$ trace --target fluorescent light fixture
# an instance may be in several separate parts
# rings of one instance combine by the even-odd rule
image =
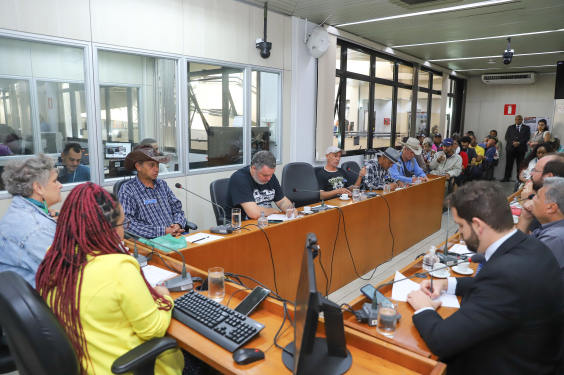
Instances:
[[[553,64],[549,65],[545,65],[529,66],[515,67],[511,67],[509,68],[516,69],[528,68],[545,67],[552,67],[556,68],[556,64]]]
[[[468,60],[478,59],[482,59],[497,58],[501,56],[499,55],[495,55],[497,56],[488,56],[472,57],[458,58],[446,59],[442,59],[428,60],[429,62],[446,61]],[[513,57],[520,56],[543,55],[548,54],[553,54],[564,53],[564,51],[550,51],[546,52],[536,53],[518,54],[514,54]]]
[[[475,71],[492,70],[498,70],[502,68],[489,68],[487,69],[455,69],[454,71],[462,72],[463,71]]]
[[[444,41],[439,42],[423,43],[406,45],[392,46],[388,48],[399,48],[408,47],[421,46],[441,44],[455,43],[471,41],[487,40],[492,39],[504,38],[522,36],[542,34],[560,32],[564,32],[564,29],[560,29],[558,30],[551,30],[534,32],[517,34],[512,34],[501,36],[497,36],[477,38],[465,39],[460,40]]]
[[[417,12],[385,17],[373,19],[362,21],[347,23],[336,25],[336,27],[348,26],[353,25],[381,21],[394,19],[433,14],[449,12],[481,7],[495,5],[509,2],[513,2],[516,0],[489,0],[475,3],[462,5],[451,7],[429,10],[425,11]]]

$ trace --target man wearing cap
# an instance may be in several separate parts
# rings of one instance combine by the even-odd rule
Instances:
[[[159,173],[159,163],[170,163],[171,155],[160,156],[150,144],[136,146],[126,157],[125,166],[126,170],[137,170],[137,176],[122,185],[118,193],[119,200],[124,210],[124,214],[130,223],[128,230],[133,233],[142,237],[151,239],[169,234],[174,236],[182,234],[185,230],[186,220],[182,207],[182,203],[177,199],[165,181],[157,178]]]
[[[406,142],[401,142],[403,149],[399,159],[399,163],[395,164],[389,169],[390,173],[393,178],[402,182],[410,184],[413,183],[419,179],[424,182],[428,181],[425,173],[414,160],[415,155],[420,155],[422,152],[422,148],[419,144],[418,140],[410,137]]]
[[[383,189],[384,184],[390,184],[391,191],[393,191],[398,187],[403,187],[403,182],[397,180],[390,175],[389,170],[394,164],[398,163],[400,156],[399,152],[393,148],[389,148],[383,152],[377,153],[373,159],[370,159],[365,162],[364,167],[367,172],[362,180],[361,187],[362,190],[378,189]]]
[[[436,133],[434,136],[433,140],[434,146],[433,144],[434,148],[432,148],[436,151],[442,151],[443,149],[442,139],[442,135],[440,133]]]
[[[447,188],[451,178],[457,177],[461,174],[462,168],[462,157],[458,154],[456,154],[456,146],[454,146],[454,142],[451,138],[447,138],[442,141],[443,151],[440,151],[435,154],[433,159],[430,163],[430,174],[439,175],[444,175],[446,179],[446,186]]]
[[[338,168],[342,154],[342,150],[335,146],[329,146],[326,151],[326,155],[327,163],[325,167],[317,173],[317,178],[320,192],[324,199],[329,199],[341,194],[353,194],[347,187],[356,186],[360,186],[362,179],[366,174],[366,167],[363,167],[360,171],[358,177],[354,183],[349,183],[346,179],[346,173],[342,169]]]
[[[154,148],[156,153],[160,156],[164,156],[164,155],[161,151],[160,153],[158,143],[155,139],[149,138],[145,138],[138,144],[143,145],[150,145]],[[165,164],[166,163],[159,163],[159,174],[166,173],[168,172],[168,170]]]

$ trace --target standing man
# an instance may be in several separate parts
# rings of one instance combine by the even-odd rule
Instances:
[[[427,177],[425,173],[414,159],[415,155],[421,155],[422,151],[422,147],[420,145],[418,140],[410,137],[406,142],[401,142],[403,149],[401,154],[399,163],[393,165],[389,170],[392,177],[395,179],[407,184],[415,183],[418,179],[424,182],[428,181]]]
[[[520,165],[524,158],[527,151],[527,143],[530,138],[530,129],[527,125],[522,125],[523,118],[520,114],[515,117],[515,124],[508,127],[505,135],[505,139],[507,143],[506,148],[506,158],[505,175],[501,182],[509,182],[511,178],[513,167],[513,163],[516,162],[517,172],[518,173]]]
[[[346,180],[346,172],[339,168],[338,168],[342,154],[342,150],[335,146],[329,146],[326,151],[326,155],[327,163],[325,167],[317,173],[317,179],[321,195],[323,196],[323,199],[329,199],[338,195],[347,194],[351,195],[352,193],[350,189],[353,186],[360,186],[362,179],[366,174],[366,167],[364,167],[360,170],[359,175],[353,185]]]
[[[361,189],[366,190],[377,189],[383,189],[384,184],[390,184],[390,190],[393,191],[400,187],[404,186],[403,182],[397,180],[392,177],[389,172],[390,168],[399,161],[400,155],[398,151],[390,147],[386,151],[377,153],[374,158],[366,161],[363,169],[366,169],[366,174],[362,180]]]
[[[172,155],[159,156],[151,145],[137,145],[126,157],[125,166],[127,170],[137,170],[137,176],[122,185],[118,193],[119,200],[124,210],[125,218],[130,222],[128,231],[145,238],[151,239],[169,234],[175,236],[180,235],[185,231],[186,219],[182,208],[182,204],[176,197],[165,181],[158,179],[159,169],[159,164],[171,162]]]
[[[57,179],[61,184],[90,181],[90,170],[87,166],[80,164],[82,156],[82,151],[80,145],[77,143],[68,143],[65,147],[61,154],[63,169],[59,171],[59,175]]]
[[[564,285],[560,268],[551,251],[542,242],[515,229],[510,208],[500,186],[490,182],[472,182],[462,186],[450,196],[450,204],[453,217],[469,250],[484,254],[486,260],[481,269],[474,277],[457,278],[451,277],[441,280],[435,280],[431,292],[431,283],[427,280],[421,281],[420,290],[409,293],[406,301],[414,308],[413,323],[432,352],[447,364],[447,374],[468,375],[496,375],[500,374],[523,375],[533,374],[537,375],[560,374],[564,349]],[[443,291],[462,297],[461,308],[445,319],[435,311],[442,303],[433,299],[438,297]]]

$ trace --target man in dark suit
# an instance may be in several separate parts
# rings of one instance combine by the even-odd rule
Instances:
[[[428,280],[421,281],[421,290],[409,293],[407,301],[416,310],[412,320],[431,351],[447,364],[447,374],[498,375],[503,374],[522,375],[560,374],[564,352],[564,285],[558,264],[551,251],[541,242],[514,229],[510,207],[500,187],[490,182],[481,181],[466,184],[453,193],[449,199],[454,219],[457,224],[469,250],[476,251],[485,255],[486,260],[474,277],[456,278],[450,277],[444,280],[434,280],[432,292]],[[432,301],[443,291],[462,296],[461,308],[445,320],[435,310],[442,302]]]
[[[518,173],[520,165],[524,158],[527,151],[527,143],[530,138],[530,127],[522,124],[523,120],[522,115],[517,115],[515,118],[515,124],[508,127],[505,135],[505,139],[507,143],[506,148],[506,158],[505,175],[501,182],[509,182],[511,178],[513,164],[516,160],[517,168],[517,173]]]

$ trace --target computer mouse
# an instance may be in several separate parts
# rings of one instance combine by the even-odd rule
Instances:
[[[236,350],[233,354],[233,358],[236,363],[240,365],[246,365],[265,358],[265,354],[259,349],[245,348]]]

